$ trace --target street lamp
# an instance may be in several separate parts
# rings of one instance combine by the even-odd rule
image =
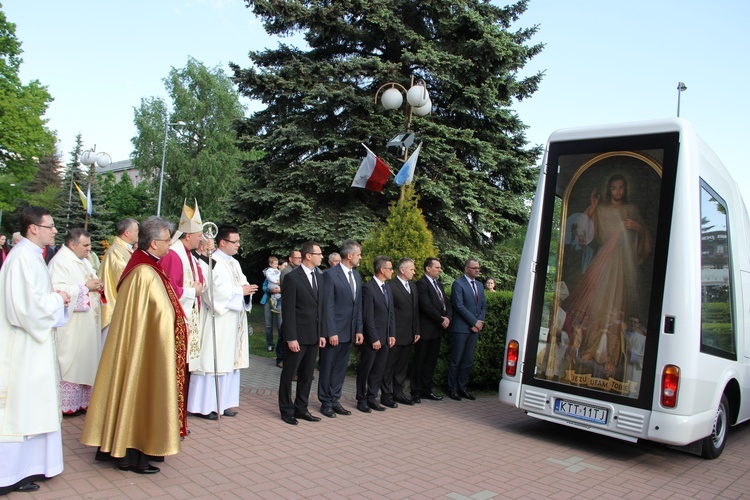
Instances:
[[[405,162],[408,157],[408,149],[414,141],[414,134],[410,131],[412,115],[425,116],[431,113],[432,104],[424,80],[415,81],[412,74],[410,88],[408,89],[396,82],[388,82],[377,89],[374,102],[377,103],[379,94],[384,108],[389,110],[400,108],[406,94],[407,106],[405,113],[405,133],[395,136],[386,146],[387,150],[396,156],[403,151]]]
[[[79,160],[81,164],[89,166],[88,188],[87,193],[90,193],[93,179],[96,174],[95,169],[98,166],[102,168],[109,166],[112,162],[111,156],[107,153],[103,152],[96,152],[96,144],[92,149],[84,151],[81,155]],[[84,230],[87,230],[87,225],[89,216],[91,200],[89,198],[84,224]],[[70,205],[70,195],[72,195],[72,186],[74,176],[71,176],[71,184],[69,196],[69,207]]]
[[[186,123],[181,121],[175,122],[169,122],[168,115],[165,115],[165,129],[163,149],[163,153],[161,165],[160,178],[158,198],[157,216],[160,216],[164,175],[166,156],[167,143],[169,130],[170,127],[181,127],[186,125]]]
[[[678,90],[677,112],[677,117],[681,116],[680,115],[680,101],[681,93],[687,89],[686,85],[682,82],[678,82],[677,90]]]

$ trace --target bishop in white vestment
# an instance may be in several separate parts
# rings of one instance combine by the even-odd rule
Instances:
[[[211,274],[210,294],[204,294],[204,305],[206,309],[201,330],[200,356],[190,361],[191,379],[188,398],[188,412],[218,418],[217,410],[225,416],[233,417],[238,413],[229,409],[239,406],[240,380],[240,370],[249,366],[248,326],[247,313],[252,307],[252,294],[257,291],[257,285],[250,285],[242,271],[239,263],[233,256],[238,252],[240,244],[238,228],[231,226],[220,226],[216,239],[218,248],[213,254],[214,267]],[[217,365],[214,369],[214,342],[213,327],[215,323]],[[218,375],[219,395],[219,409],[217,405],[215,374]]]
[[[22,211],[21,226],[24,237],[9,254],[0,271],[0,287],[5,291],[0,301],[0,496],[13,491],[35,491],[40,487],[32,481],[61,474],[63,467],[63,460],[57,360],[55,350],[55,327],[63,325],[67,319],[66,306],[71,299],[65,291],[54,291],[42,253],[43,248],[54,243],[54,237],[57,232],[48,211],[39,207],[27,207]]]

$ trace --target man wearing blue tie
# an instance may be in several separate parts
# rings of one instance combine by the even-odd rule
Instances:
[[[483,285],[476,280],[480,271],[480,265],[476,259],[468,259],[465,264],[465,274],[454,281],[451,291],[451,301],[453,308],[453,319],[450,325],[451,339],[451,355],[448,373],[448,394],[451,399],[459,401],[463,398],[471,400],[476,398],[467,391],[467,383],[477,344],[479,333],[483,328],[487,309]]]

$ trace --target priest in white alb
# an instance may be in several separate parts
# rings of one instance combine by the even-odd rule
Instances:
[[[0,346],[4,346],[0,351],[0,496],[15,491],[37,491],[40,487],[34,481],[55,476],[63,471],[63,458],[59,393],[58,366],[55,352],[54,329],[67,321],[67,306],[71,298],[65,291],[54,291],[42,253],[44,246],[53,245],[57,231],[49,211],[33,206],[23,209],[20,222],[22,238],[9,254],[0,271],[0,287],[4,292],[0,301]]]
[[[218,418],[218,413],[228,417],[235,417],[238,411],[230,410],[239,406],[240,383],[240,369],[249,367],[248,324],[247,314],[252,308],[252,296],[258,289],[257,285],[249,284],[238,262],[233,256],[237,254],[240,244],[239,230],[234,226],[222,225],[216,236],[217,251],[213,252],[212,259],[215,263],[210,277],[212,281],[209,285],[211,293],[204,294],[204,308],[200,355],[197,359],[190,361],[191,378],[187,408],[189,413],[209,415],[212,420]],[[216,391],[217,377],[219,389],[218,408]],[[214,368],[214,344],[216,348],[216,368]]]
[[[65,326],[58,328],[56,340],[57,353],[61,374],[60,389],[61,407],[63,415],[74,416],[84,413],[88,408],[102,348],[101,342],[100,295],[104,284],[97,276],[90,262],[91,244],[90,234],[85,229],[73,228],[67,235],[64,244],[49,263],[49,270],[54,288],[66,291],[72,297],[68,309],[70,319]]]

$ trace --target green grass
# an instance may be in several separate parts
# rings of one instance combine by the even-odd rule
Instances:
[[[263,306],[259,304],[253,304],[253,308],[249,315],[249,326],[253,332],[249,338],[250,354],[270,358],[275,358],[275,352],[268,352],[267,349],[265,334],[265,323]],[[274,340],[277,340],[277,333],[274,329]]]

